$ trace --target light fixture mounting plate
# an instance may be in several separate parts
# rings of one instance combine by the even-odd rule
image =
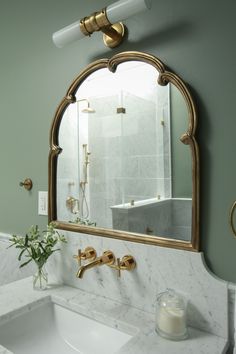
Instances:
[[[121,22],[110,25],[108,30],[107,33],[109,32],[109,29],[116,32],[117,33],[114,39],[113,35],[112,37],[108,34],[104,33],[103,36],[103,40],[105,45],[110,48],[113,48],[117,46],[123,41],[125,33],[125,27],[122,22]],[[105,32],[104,30],[103,32]]]

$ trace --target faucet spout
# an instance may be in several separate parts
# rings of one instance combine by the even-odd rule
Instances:
[[[98,258],[91,262],[87,264],[80,267],[78,271],[76,276],[78,276],[76,277],[82,279],[85,271],[94,267],[102,264],[102,260],[100,256],[99,258]]]
[[[114,264],[115,260],[115,258],[114,254],[110,251],[105,251],[102,256],[97,258],[93,261],[80,267],[78,271],[76,276],[81,279],[82,279],[84,274],[86,270],[93,268],[97,266],[100,266],[104,264],[110,265]]]

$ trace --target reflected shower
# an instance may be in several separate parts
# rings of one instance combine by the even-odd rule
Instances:
[[[89,208],[86,196],[86,184],[88,184],[88,166],[90,162],[89,160],[89,156],[92,154],[89,152],[88,151],[88,146],[87,144],[83,144],[82,146],[83,150],[83,159],[84,157],[83,164],[83,178],[81,182],[80,180],[81,199],[81,218],[84,219],[88,219],[89,217]]]
[[[76,102],[78,103],[83,101],[87,103],[87,107],[82,109],[81,111],[84,113],[90,113],[88,114],[93,113],[97,112],[94,110],[96,109],[91,108],[90,103],[88,100],[89,99],[81,99],[77,101]]]
[[[80,218],[83,222],[86,221],[87,223],[90,214],[89,207],[86,194],[86,186],[88,183],[88,175],[89,155],[91,154],[87,149],[88,145],[87,142],[82,144],[83,154],[82,171],[82,179],[80,182]],[[76,101],[78,105],[77,107],[79,112],[91,114],[89,113],[95,113],[95,109],[92,108],[88,99],[87,98],[83,98]],[[83,103],[81,102],[85,102],[86,106],[81,107],[81,110],[79,110],[79,103]]]

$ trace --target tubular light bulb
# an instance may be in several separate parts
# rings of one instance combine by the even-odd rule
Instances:
[[[52,36],[54,44],[59,48],[61,48],[68,44],[73,42],[74,41],[82,39],[84,36],[84,35],[80,30],[80,21],[77,21],[69,25],[54,33],[53,32],[53,36]]]
[[[129,17],[145,10],[151,8],[151,0],[120,0],[108,6],[106,10],[108,20],[113,24],[122,20],[129,18]]]

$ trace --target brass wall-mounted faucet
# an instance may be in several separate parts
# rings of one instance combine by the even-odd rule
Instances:
[[[89,269],[93,268],[97,266],[106,265],[104,264],[110,265],[114,264],[115,260],[115,258],[114,254],[110,251],[108,250],[103,253],[103,255],[97,258],[93,261],[80,267],[80,268],[78,271],[76,276],[81,279],[82,277],[83,279],[84,272]]]
[[[136,266],[136,262],[133,256],[129,255],[125,255],[120,261],[120,258],[117,258],[117,261],[112,251],[108,250],[104,252],[103,252],[102,256],[98,257],[96,252],[94,248],[90,246],[89,246],[82,252],[79,248],[78,253],[78,255],[74,255],[73,257],[77,260],[80,267],[76,275],[76,277],[82,279],[85,271],[86,271],[97,266],[106,265],[118,271],[118,276],[119,278],[121,274],[121,270],[126,270],[130,271],[134,269]],[[81,260],[91,260],[91,262],[81,266]]]

